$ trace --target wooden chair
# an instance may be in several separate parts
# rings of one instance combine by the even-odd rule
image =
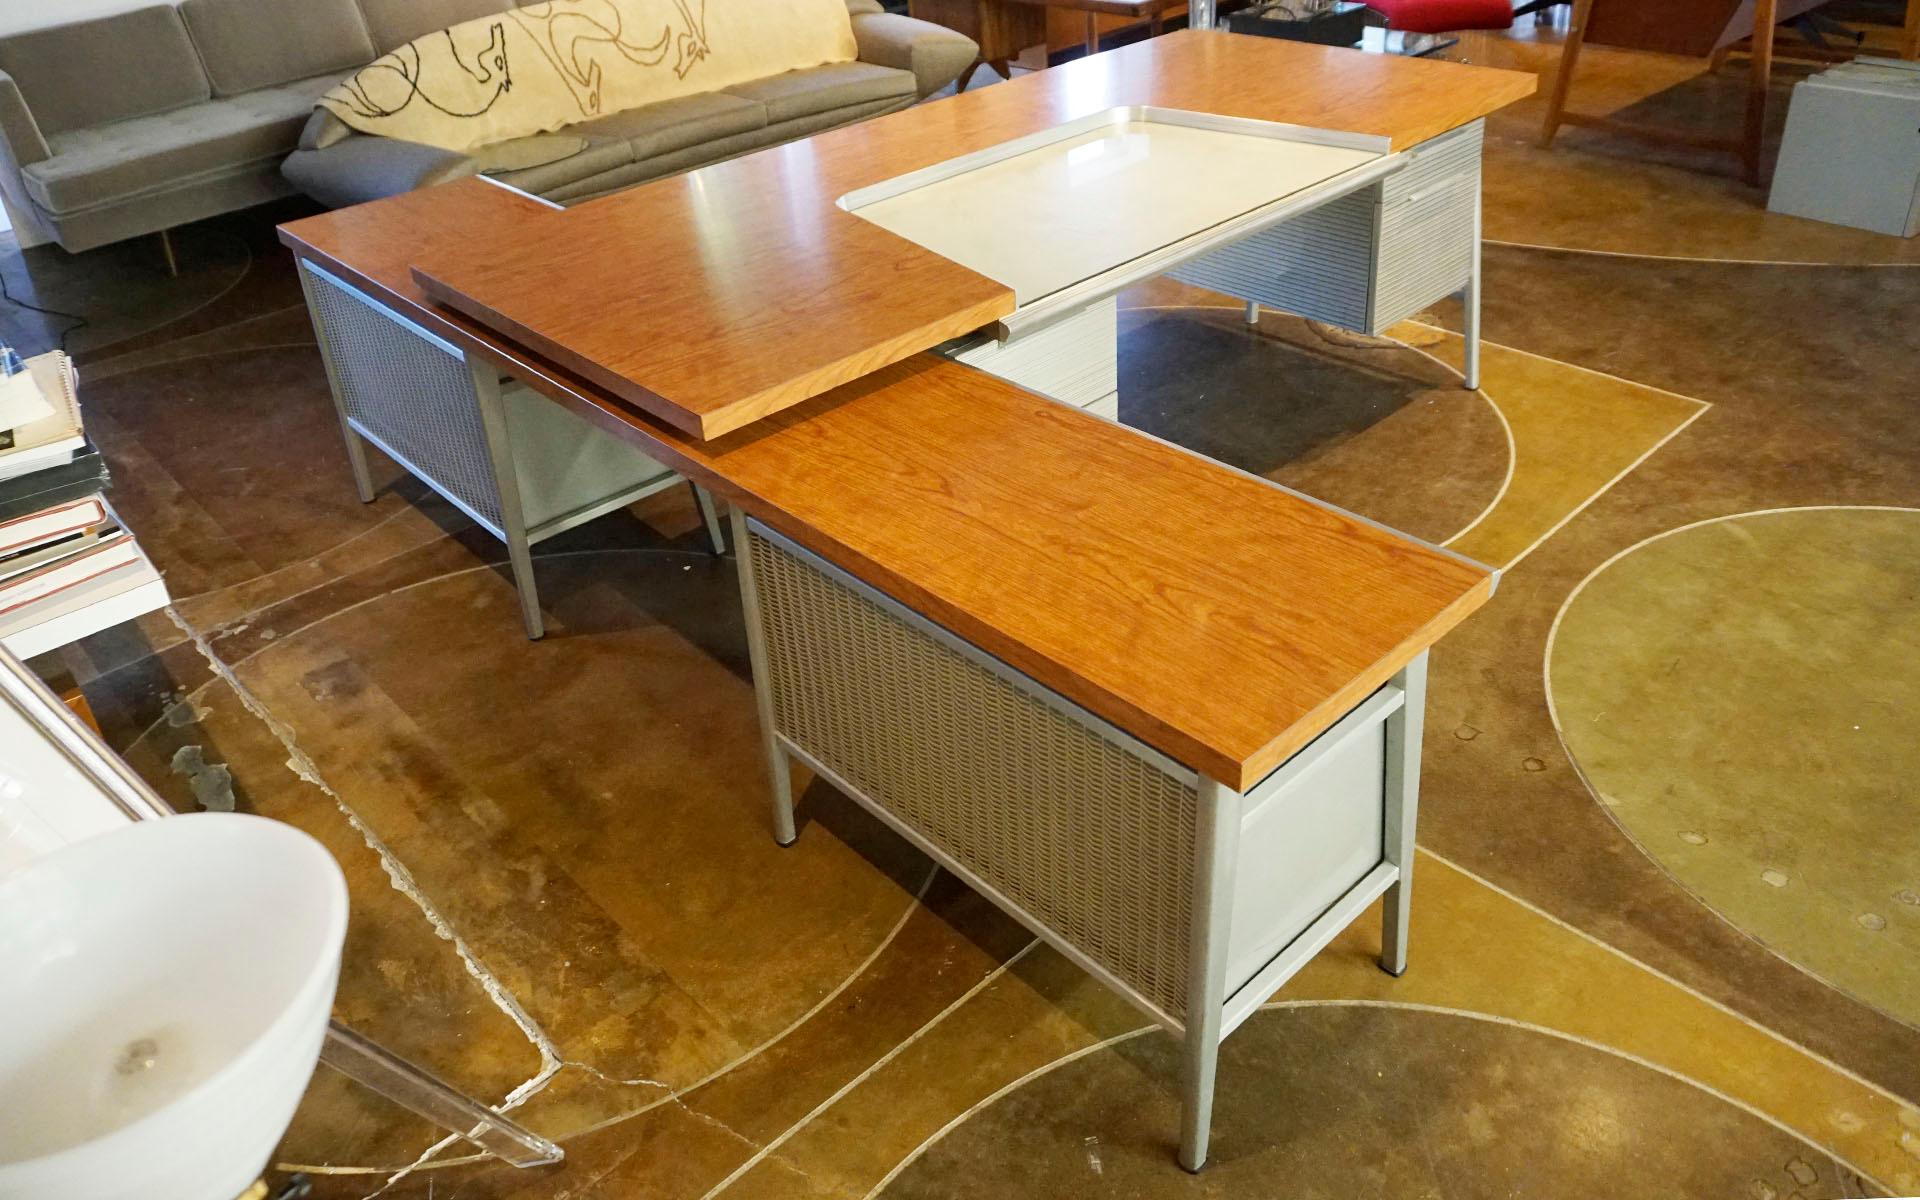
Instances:
[[[1550,147],[1562,124],[1580,125],[1650,140],[1732,153],[1742,161],[1746,181],[1757,188],[1763,181],[1762,155],[1777,25],[1817,7],[1823,0],[1754,0],[1750,53],[1750,77],[1744,127],[1738,136],[1719,136],[1627,122],[1613,117],[1568,110],[1567,103],[1582,47],[1589,41],[1635,49],[1718,58],[1740,38],[1732,29],[1742,10],[1737,0],[1709,0],[1691,5],[1675,4],[1668,0],[1575,0],[1572,24],[1552,85],[1540,145]]]

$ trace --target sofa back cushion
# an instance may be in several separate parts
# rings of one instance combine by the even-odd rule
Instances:
[[[157,6],[0,38],[0,69],[14,78],[42,134],[50,135],[173,109],[209,99],[209,83],[178,13],[171,7]]]
[[[183,0],[180,10],[216,96],[230,96],[363,66],[376,56],[367,26],[354,0]]]
[[[376,50],[384,54],[419,37],[467,21],[504,12],[514,6],[514,0],[361,0],[361,4]]]
[[[319,102],[354,130],[464,153],[504,140],[560,130],[572,124],[675,98],[708,92],[801,68],[853,61],[859,50],[843,0],[548,0],[544,0],[416,38],[347,78]]]

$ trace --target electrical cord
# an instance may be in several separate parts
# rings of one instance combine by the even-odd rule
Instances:
[[[68,337],[89,325],[89,321],[86,317],[56,309],[47,308],[18,299],[12,294],[4,270],[0,268],[0,298],[17,307],[42,315],[66,320],[73,322],[59,333],[57,345],[62,352],[66,352]]]

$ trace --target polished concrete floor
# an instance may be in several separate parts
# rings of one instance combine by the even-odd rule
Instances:
[[[496,544],[387,463],[373,505],[354,501],[319,361],[269,213],[205,223],[181,237],[183,276],[169,280],[144,241],[71,260],[44,249],[0,261],[11,295],[88,319],[72,332],[89,424],[115,465],[115,502],[169,577],[175,608],[50,659],[83,683],[115,747],[183,809],[203,795],[269,815],[311,831],[348,872],[354,909],[337,1015],[566,1145],[566,1164],[525,1174],[476,1158],[385,1101],[322,1069],[277,1158],[328,1197],[551,1198],[1678,1195],[1759,1200],[1920,1193],[1920,688],[1920,421],[1915,421],[1920,245],[1773,216],[1722,165],[1574,129],[1540,151],[1537,100],[1493,119],[1488,150],[1487,349],[1481,390],[1462,390],[1454,305],[1370,339],[1271,313],[1250,329],[1230,299],[1156,282],[1123,298],[1122,420],[1506,569],[1497,597],[1435,652],[1411,971],[1396,981],[1375,969],[1376,923],[1357,924],[1226,1044],[1213,1167],[1195,1179],[1172,1164],[1176,1066],[1167,1037],[819,782],[807,787],[799,844],[771,843],[733,565],[706,554],[688,495],[669,492],[539,548],[550,636],[526,642]],[[1742,73],[1593,50],[1578,103],[1672,115],[1733,111]],[[1465,39],[1455,56],[1538,67],[1551,61],[1554,33],[1523,25],[1517,37]],[[37,349],[72,322],[3,306],[6,335]]]

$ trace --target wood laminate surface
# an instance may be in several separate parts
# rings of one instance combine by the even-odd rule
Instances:
[[[949,361],[918,354],[719,439],[701,440],[424,296],[408,269],[416,254],[542,226],[543,205],[474,178],[292,223],[281,234],[296,253],[368,292],[429,331],[498,364],[509,374],[733,501],[768,524],[1175,759],[1243,790],[1312,739],[1485,600],[1492,590],[1491,572],[1223,466]]]
[[[1534,90],[1533,74],[1203,31],[1186,30],[559,210],[543,209],[515,226],[421,249],[411,262],[427,294],[685,431],[715,437],[1006,315],[1015,307],[1012,290],[845,212],[835,202],[849,191],[1117,106],[1145,105],[1383,135],[1400,150],[1484,116]]]

